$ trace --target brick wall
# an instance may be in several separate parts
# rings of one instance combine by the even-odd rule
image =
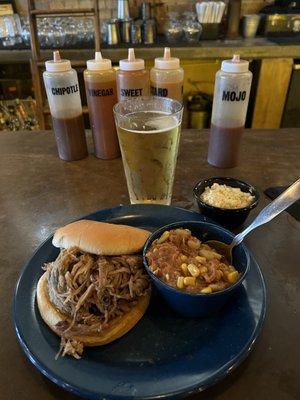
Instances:
[[[154,14],[161,20],[168,11],[177,11],[181,12],[186,11],[194,11],[196,1],[192,0],[151,0],[150,2],[156,5]],[[35,3],[37,8],[82,8],[89,7],[93,4],[91,0],[36,0]],[[115,18],[117,15],[117,0],[99,0],[100,19],[106,19]],[[256,13],[261,9],[263,5],[270,3],[270,0],[242,0],[242,14]],[[139,6],[142,0],[129,0],[130,10],[132,16],[137,18]],[[15,0],[18,12],[24,14],[27,10],[27,0]]]

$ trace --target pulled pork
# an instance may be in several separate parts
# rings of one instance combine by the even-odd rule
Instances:
[[[56,326],[61,335],[61,343],[60,350],[57,356],[69,354],[79,359],[83,351],[83,344],[73,338],[79,335],[87,335],[101,332],[109,322],[129,311],[136,303],[139,297],[145,295],[150,289],[149,279],[143,269],[141,256],[133,255],[111,256],[98,256],[80,251],[76,246],[67,250],[62,250],[55,261],[44,265],[48,278],[48,290],[50,299],[60,312],[72,319],[71,323],[66,320],[60,321]]]

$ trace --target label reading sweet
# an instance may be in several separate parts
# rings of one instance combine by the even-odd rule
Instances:
[[[137,97],[142,96],[142,92],[143,90],[142,88],[139,88],[135,89],[121,89],[120,92],[121,96],[124,97]]]

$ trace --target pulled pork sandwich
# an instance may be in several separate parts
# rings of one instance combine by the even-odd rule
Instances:
[[[81,220],[65,226],[57,230],[53,238],[53,245],[62,249],[55,261],[45,264],[45,272],[39,280],[37,288],[37,302],[40,313],[43,319],[52,330],[61,337],[61,343],[60,350],[57,356],[71,355],[76,358],[81,358],[84,346],[95,346],[107,344],[117,339],[132,329],[146,311],[150,297],[150,283],[147,275],[143,268],[141,256],[136,254],[140,251],[149,235],[148,231],[128,226],[111,224],[87,220]]]

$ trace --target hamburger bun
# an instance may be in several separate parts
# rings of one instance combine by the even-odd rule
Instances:
[[[132,254],[140,252],[150,234],[147,230],[124,225],[120,225],[90,220],[79,220],[60,228],[55,232],[52,243],[56,247],[67,249],[76,246],[82,251],[98,255],[119,255]]]
[[[144,314],[148,306],[150,298],[150,291],[144,296],[140,297],[136,304],[128,313],[113,320],[98,334],[84,335],[72,336],[72,339],[79,341],[85,346],[98,346],[107,344],[121,337],[134,327]],[[51,302],[48,294],[47,273],[46,271],[39,280],[37,288],[37,302],[40,313],[44,321],[54,333],[60,336],[61,332],[57,329],[56,324],[63,320],[70,322],[72,322],[71,318],[59,311]]]

